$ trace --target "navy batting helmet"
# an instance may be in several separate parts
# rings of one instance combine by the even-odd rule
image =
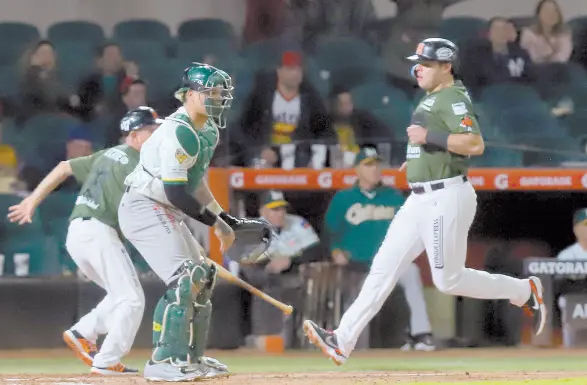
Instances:
[[[120,128],[123,134],[127,134],[133,131],[139,130],[145,126],[156,125],[160,125],[164,120],[159,118],[155,110],[149,107],[145,106],[141,106],[128,112],[122,119],[120,124]]]

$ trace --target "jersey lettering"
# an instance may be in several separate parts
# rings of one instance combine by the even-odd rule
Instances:
[[[365,205],[359,204],[361,203],[356,203],[349,207],[346,213],[345,218],[348,222],[354,225],[359,225],[364,222],[372,220],[385,220],[389,221],[393,219],[395,215],[395,207],[373,205],[369,204]]]

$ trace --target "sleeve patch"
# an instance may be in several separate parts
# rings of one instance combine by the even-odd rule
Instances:
[[[457,103],[453,103],[451,106],[454,114],[457,115],[463,115],[467,113],[468,111],[466,104],[463,102],[459,102]]]
[[[179,164],[181,164],[187,160],[189,156],[186,153],[182,148],[178,148],[175,153],[175,157],[177,160]]]
[[[460,126],[462,128],[466,131],[468,132],[472,132],[473,128],[472,127],[474,123],[473,122],[471,118],[467,115],[465,115],[461,121]]]
[[[176,129],[176,136],[178,141],[185,151],[184,153],[192,157],[196,156],[198,154],[200,146],[199,140],[196,134],[189,128],[183,125],[178,125]],[[177,152],[176,155],[177,158]]]

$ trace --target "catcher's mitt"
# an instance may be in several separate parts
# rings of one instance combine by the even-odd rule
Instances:
[[[241,263],[247,264],[256,263],[266,251],[269,247],[274,235],[271,224],[263,219],[256,219],[240,218],[238,222],[232,225],[235,235],[235,240],[232,246],[226,251],[225,256],[231,260]]]

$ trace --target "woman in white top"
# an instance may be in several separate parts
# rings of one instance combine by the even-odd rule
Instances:
[[[530,27],[522,29],[520,40],[521,47],[527,50],[531,58],[534,63],[563,63],[568,62],[573,50],[571,31],[563,21],[562,13],[557,2],[553,0],[541,0],[538,4],[535,12],[537,23]]]

